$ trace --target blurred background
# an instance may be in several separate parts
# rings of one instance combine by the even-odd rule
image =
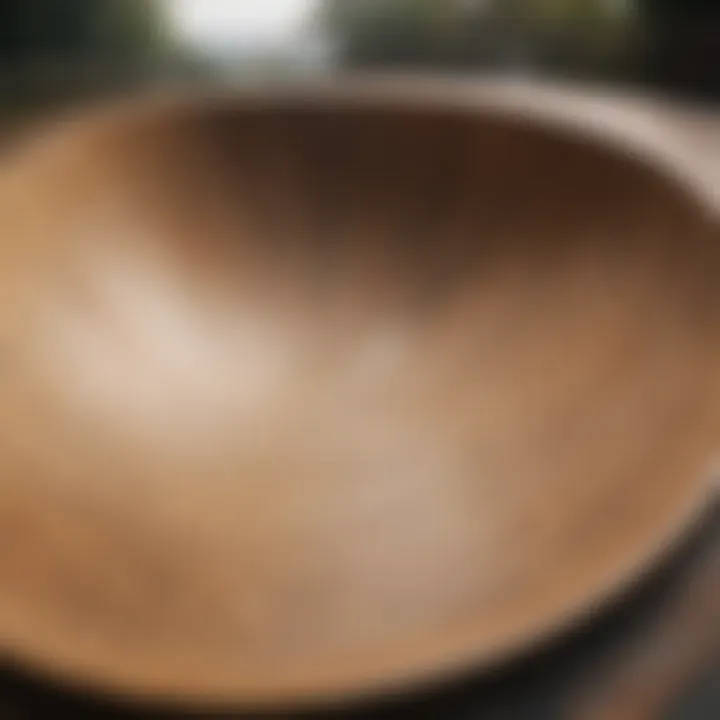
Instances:
[[[4,0],[0,9],[0,102],[5,123],[54,106],[151,85],[219,78],[282,77],[347,69],[376,71],[385,69],[464,74],[488,71],[523,76],[563,78],[624,85],[715,102],[720,98],[720,2],[711,0]]]

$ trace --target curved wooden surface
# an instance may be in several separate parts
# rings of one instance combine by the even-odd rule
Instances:
[[[243,703],[304,700],[390,687],[508,655],[614,591],[667,544],[702,502],[718,437],[717,380],[720,251],[717,228],[679,184],[616,148],[496,108],[444,103],[341,102],[293,96],[161,103],[76,123],[28,146],[2,178],[0,477],[0,648],[16,659],[73,680],[131,693]]]

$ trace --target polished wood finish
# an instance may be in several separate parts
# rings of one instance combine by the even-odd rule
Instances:
[[[410,102],[277,93],[265,96],[150,102],[74,122],[33,142],[7,163],[0,180],[3,226],[0,265],[3,431],[0,435],[0,645],[13,658],[71,680],[131,693],[245,703],[305,700],[387,688],[508,656],[602,600],[641,571],[689,521],[709,493],[707,476],[718,439],[717,382],[720,246],[711,214],[668,174],[598,138],[492,106],[416,99]]]

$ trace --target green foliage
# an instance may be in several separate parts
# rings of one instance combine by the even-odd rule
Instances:
[[[26,118],[49,110],[131,89],[151,81],[158,73],[181,72],[186,76],[194,66],[192,57],[176,46],[165,32],[162,2],[155,0],[0,0],[0,122],[4,123],[13,118]]]
[[[162,43],[159,5],[148,0],[3,0],[0,4],[0,62],[15,62],[40,58],[57,59],[94,56],[106,57],[130,55],[145,56],[158,51]]]
[[[348,60],[369,64],[387,62],[396,64],[411,63],[440,62],[452,45],[459,17],[452,0],[356,0],[352,2],[335,1],[328,4],[327,18],[329,27],[341,46],[341,51]]]
[[[495,63],[500,64],[510,55],[519,54],[536,64],[564,65],[577,70],[599,68],[607,70],[624,60],[633,28],[632,3],[621,0],[486,0],[482,2],[451,0],[328,0],[325,20],[339,46],[342,58],[350,65],[395,64],[445,66],[472,66]]]

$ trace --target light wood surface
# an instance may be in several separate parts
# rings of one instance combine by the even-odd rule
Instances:
[[[16,154],[0,180],[3,229],[0,264],[3,432],[0,437],[0,645],[13,658],[76,682],[132,693],[239,702],[291,701],[385,688],[506,657],[596,604],[641,572],[690,521],[709,493],[708,474],[719,442],[717,364],[720,335],[720,244],[711,214],[681,181],[588,132],[503,109],[505,103],[358,97],[289,94],[230,100],[168,101],[72,124]]]

